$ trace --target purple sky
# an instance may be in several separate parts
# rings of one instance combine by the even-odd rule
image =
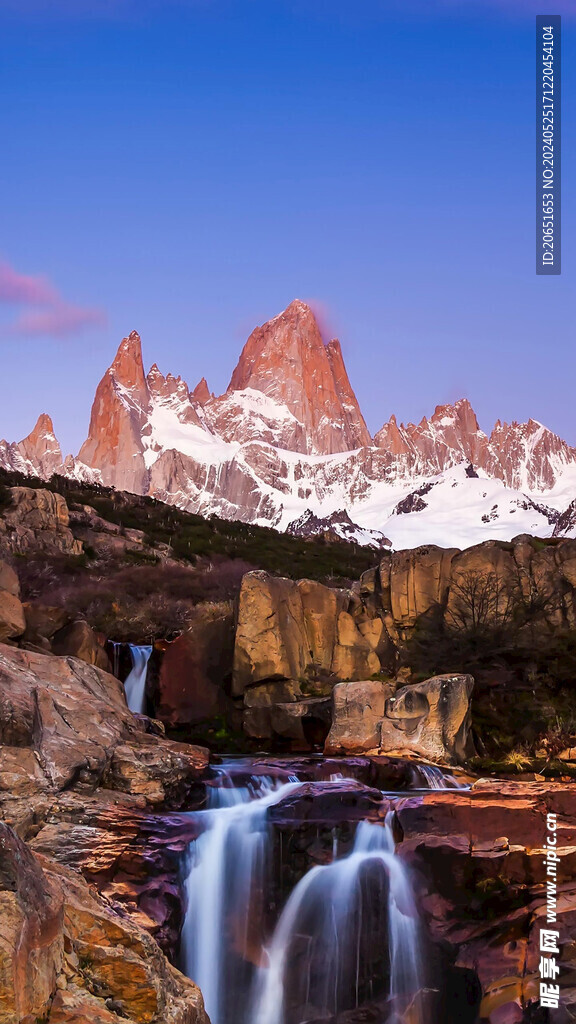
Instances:
[[[50,413],[65,450],[76,452],[86,433],[93,392],[123,335],[135,328],[142,334],[145,362],[184,376],[192,388],[203,375],[215,392],[224,391],[248,333],[298,296],[320,308],[326,336],[339,335],[348,371],[370,428],[375,432],[394,411],[400,420],[418,420],[438,404],[468,396],[486,430],[497,419],[540,419],[576,445],[574,403],[574,178],[575,4],[517,0],[402,0],[314,0],[139,0],[0,0],[0,63],[3,153],[0,175],[5,203],[0,251],[0,438],[21,439],[42,410]],[[539,279],[534,273],[534,13],[564,13],[563,138],[563,276]]]

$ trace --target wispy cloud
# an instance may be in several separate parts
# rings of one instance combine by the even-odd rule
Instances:
[[[67,301],[53,284],[44,276],[34,276],[21,273],[5,262],[0,262],[0,303],[9,306],[18,306],[22,307],[13,322],[8,325],[9,334],[23,336],[48,336],[60,338],[70,336],[106,322],[106,317],[102,310],[78,306]]]

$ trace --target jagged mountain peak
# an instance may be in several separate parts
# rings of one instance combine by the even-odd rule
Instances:
[[[137,331],[133,330],[129,335],[122,339],[108,373],[118,383],[126,388],[143,390],[147,389],[142,354],[141,338]]]
[[[295,299],[282,313],[253,330],[244,347],[225,395],[213,403],[210,414],[214,430],[226,439],[255,440],[258,432],[268,441],[282,448],[309,454],[328,454],[352,450],[371,443],[370,436],[348,378],[339,343],[335,340],[325,347],[315,315],[306,303]],[[246,412],[249,408],[251,412],[247,421]]]
[[[38,418],[32,430],[21,443],[28,441],[37,441],[44,438],[49,437],[55,438],[53,421],[49,414],[45,413],[41,413]]]
[[[206,404],[210,399],[214,397],[210,391],[205,377],[202,378],[191,393],[191,397],[194,402],[202,406]]]

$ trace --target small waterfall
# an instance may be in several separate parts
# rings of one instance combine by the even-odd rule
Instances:
[[[420,962],[417,913],[408,876],[404,864],[395,854],[390,815],[384,826],[363,822],[358,827],[352,852],[345,858],[310,870],[292,892],[280,917],[268,951],[269,963],[261,972],[257,982],[250,1024],[292,1024],[359,1006],[372,986],[372,979],[389,972],[389,995],[392,1014],[399,1014],[401,1004],[412,1000],[422,986]],[[412,1007],[410,1021],[418,1021],[417,1007]],[[380,912],[385,899],[388,914]]]
[[[141,714],[145,711],[145,688],[148,662],[153,649],[152,645],[129,645],[133,664],[133,668],[126,679],[124,684],[127,704],[132,713]]]
[[[466,783],[459,782],[453,775],[436,765],[431,765],[419,764],[416,769],[419,777],[418,781],[424,781],[424,788],[437,790],[450,789],[465,789],[469,788]]]
[[[239,993],[244,992],[248,996],[254,966],[259,966],[262,946],[264,899],[268,870],[269,847],[266,814],[268,807],[299,785],[292,782],[277,785],[271,778],[254,776],[247,787],[234,787],[225,769],[220,769],[223,786],[209,788],[209,809],[196,815],[205,821],[206,829],[190,847],[190,865],[186,881],[187,909],[182,936],[182,956],[185,973],[200,986],[212,1024],[239,1024],[244,1019],[242,1007],[238,1005]]]

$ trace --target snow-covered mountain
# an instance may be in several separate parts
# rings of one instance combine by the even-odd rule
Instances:
[[[416,424],[398,424],[394,416],[371,438],[351,386],[337,339],[325,345],[311,308],[297,299],[283,312],[250,335],[224,395],[212,395],[204,378],[192,391],[181,377],[164,376],[155,363],[146,376],[137,332],[124,339],[96,391],[87,438],[76,457],[63,458],[48,415],[41,416],[31,434],[19,443],[0,442],[0,465],[47,478],[54,472],[156,497],[190,511],[263,524],[305,535],[343,536],[377,546],[388,538],[396,548],[428,543],[463,546],[489,538],[510,539],[519,533],[576,535],[576,450],[534,419],[524,424],[497,422],[489,436],[481,430],[468,400],[437,407],[433,415]]]

